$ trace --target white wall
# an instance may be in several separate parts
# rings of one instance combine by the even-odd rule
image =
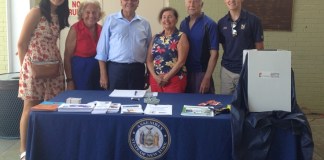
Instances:
[[[17,43],[22,27],[25,18],[30,9],[34,4],[34,0],[7,0],[7,11],[8,15],[7,19],[8,25],[8,51],[9,55],[8,56],[9,62],[8,71],[11,72],[18,72],[20,69],[19,59],[17,55],[16,54],[18,50],[17,47]]]
[[[136,11],[137,14],[143,17],[150,22],[152,30],[152,31],[153,36],[154,34],[161,31],[162,30],[161,26],[158,21],[158,16],[159,12],[164,6],[168,6],[168,0],[140,0],[139,6],[137,10]],[[112,13],[117,12],[121,10],[120,0],[105,0],[103,6],[103,8],[106,14],[106,16]]]
[[[157,19],[159,12],[164,6],[168,6],[169,4],[169,0],[140,0],[140,3],[138,8],[136,12],[139,15],[143,17],[150,22],[152,30],[152,34],[154,35],[156,33],[161,31],[162,29]],[[103,24],[103,20],[104,21],[106,16],[112,13],[117,12],[121,10],[120,0],[100,0],[98,1],[102,4],[102,8],[105,13],[105,15],[102,20],[101,24]],[[61,54],[63,57],[64,52],[65,42],[66,37],[69,29],[67,28],[61,32],[59,45],[60,47]],[[71,25],[77,21],[77,17],[72,15],[73,16],[70,15],[69,21]],[[82,2],[82,0],[70,0],[70,5],[72,1],[78,1]],[[72,6],[70,6],[71,10]]]
[[[10,53],[9,58],[9,72],[17,72],[20,70],[19,59],[15,54],[17,51],[17,43],[21,30],[24,20],[31,7],[35,6],[35,0],[7,0],[8,10],[8,46],[8,53]],[[159,11],[165,6],[169,6],[169,0],[140,0],[139,6],[136,12],[141,16],[148,20],[151,25],[153,35],[161,31],[162,29],[157,19]],[[102,5],[103,10],[106,16],[110,14],[121,10],[120,0],[98,0]],[[62,30],[58,43],[62,57],[63,58],[66,37],[69,30],[69,28],[65,28],[67,29]],[[69,21],[71,25],[77,21],[76,15],[70,15]],[[70,9],[74,9],[72,6],[72,1],[78,1],[82,2],[84,0],[70,0]],[[103,16],[103,21],[105,18]]]

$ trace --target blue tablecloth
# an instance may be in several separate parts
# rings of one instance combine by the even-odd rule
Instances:
[[[169,131],[171,139],[170,146],[166,153],[160,159],[181,160],[231,160],[231,139],[230,114],[218,115],[214,117],[185,117],[180,115],[182,108],[184,104],[193,105],[213,99],[222,102],[223,105],[229,104],[233,100],[231,96],[218,95],[184,94],[173,94],[159,93],[160,104],[173,104],[173,116],[132,115],[114,114],[95,115],[87,113],[37,112],[31,112],[28,129],[27,146],[27,158],[31,160],[106,160],[111,159],[128,160],[141,159],[131,148],[129,144],[129,132],[135,122],[144,118],[153,118],[158,120],[163,123]],[[62,93],[50,101],[64,101],[69,97],[77,97],[82,98],[82,103],[90,102],[95,100],[126,104],[136,104],[141,103],[144,107],[143,98],[139,101],[133,101],[129,98],[113,98],[109,97],[110,91],[67,91]],[[270,152],[272,158],[277,159],[296,159],[295,137],[288,131],[278,130],[276,137]]]

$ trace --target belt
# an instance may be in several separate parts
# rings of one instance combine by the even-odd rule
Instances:
[[[106,62],[109,63],[121,65],[142,65],[145,63],[137,62],[123,63],[122,63],[110,61]]]

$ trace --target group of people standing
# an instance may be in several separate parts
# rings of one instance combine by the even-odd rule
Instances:
[[[163,28],[162,32],[156,34],[152,37],[150,25],[148,21],[136,14],[136,10],[139,5],[139,0],[120,0],[122,10],[106,17],[103,26],[97,23],[103,16],[100,3],[94,0],[81,2],[78,11],[78,22],[72,25],[67,36],[63,62],[56,43],[61,29],[69,26],[68,19],[69,13],[68,0],[41,0],[39,7],[33,8],[27,16],[25,20],[18,44],[18,51],[21,67],[18,96],[24,100],[24,107],[20,124],[21,148],[21,159],[25,159],[27,123],[31,107],[52,98],[66,89],[70,90],[131,89],[144,89],[148,81],[153,92],[194,93],[216,93],[212,76],[219,56],[219,43],[223,48],[224,52],[221,63],[221,94],[232,94],[238,82],[239,74],[242,67],[242,50],[247,49],[263,49],[263,31],[260,19],[242,8],[242,0],[223,0],[230,11],[222,18],[217,23],[202,12],[204,0],[184,0],[188,15],[181,23],[179,29],[176,27],[178,20],[178,13],[175,8],[167,7],[163,8],[158,15],[158,19]],[[30,63],[34,58],[41,62],[50,59],[59,60],[61,64],[59,76],[49,79],[32,79]]]

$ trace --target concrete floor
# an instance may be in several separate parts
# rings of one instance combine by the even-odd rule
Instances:
[[[315,145],[314,155],[313,156],[313,160],[324,160],[324,112],[319,112],[320,114],[308,113],[306,112],[308,118],[312,129],[312,133]],[[19,158],[19,143],[20,145],[19,139],[0,139],[0,160],[18,160]]]
[[[313,139],[314,140],[315,150],[314,148],[313,160],[324,160],[324,114],[320,114],[322,115],[309,115],[307,116],[309,120],[311,126]]]

